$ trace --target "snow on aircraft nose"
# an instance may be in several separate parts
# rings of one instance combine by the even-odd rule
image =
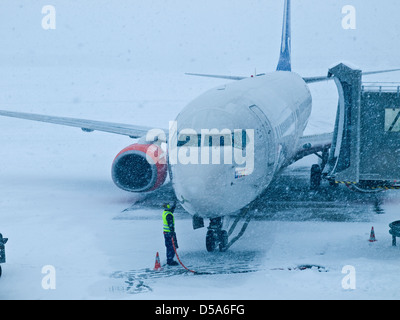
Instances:
[[[174,187],[177,197],[181,202],[183,206],[188,212],[208,218],[222,216],[240,209],[242,205],[239,197],[232,192],[231,187],[234,183],[235,175],[235,167],[231,164],[200,164],[196,165],[190,164],[176,164],[173,172],[174,180]]]
[[[176,130],[170,130],[168,155],[171,180],[176,196],[186,211],[193,215],[198,215],[205,218],[213,218],[235,213],[252,201],[256,197],[263,182],[264,173],[259,170],[255,170],[255,148],[262,150],[255,142],[254,132],[257,125],[253,117],[249,116],[249,106],[251,102],[239,100],[232,102],[231,93],[218,88],[217,90],[211,90],[189,104],[178,116],[175,122]]]
[[[224,135],[219,134],[212,137],[192,135],[191,139],[179,139],[175,163],[170,165],[174,190],[183,207],[190,213],[199,215],[203,217],[212,218],[236,212],[252,200],[257,192],[257,188],[254,188],[252,183],[247,183],[249,176],[245,176],[251,172],[251,166],[247,168],[252,162],[238,164],[236,151],[238,145],[243,146],[243,141],[238,142],[243,135],[241,129],[239,134],[233,134],[226,131]],[[204,145],[204,140],[207,140],[208,145]],[[252,155],[246,150],[247,156]],[[241,147],[240,153],[244,152]]]
[[[174,151],[170,145],[169,154],[169,161],[175,194],[185,209],[190,213],[209,218],[217,217],[232,213],[239,210],[249,202],[238,184],[244,183],[237,179],[237,169],[246,165],[245,163],[237,164],[234,149],[242,151],[246,143],[246,133],[244,129],[234,129],[243,127],[237,116],[239,108],[235,106],[226,105],[220,108],[203,108],[195,103],[192,108],[191,105],[177,117],[177,131],[173,145],[178,146]],[[229,107],[237,113],[228,112]]]

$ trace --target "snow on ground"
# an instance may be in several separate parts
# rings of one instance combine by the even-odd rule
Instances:
[[[365,205],[365,215],[343,221],[321,215],[311,219],[303,218],[297,214],[292,218],[286,213],[277,213],[271,218],[258,220],[251,223],[244,237],[225,254],[209,254],[204,250],[205,229],[192,231],[190,217],[177,213],[176,220],[180,247],[179,252],[184,263],[196,270],[203,271],[207,262],[216,263],[229,270],[238,261],[256,265],[257,272],[238,274],[198,275],[187,274],[143,281],[153,290],[135,294],[125,293],[127,279],[110,277],[117,271],[125,272],[154,267],[155,252],[160,252],[162,262],[165,262],[164,247],[161,229],[161,208],[131,214],[127,219],[121,212],[133,204],[138,197],[116,189],[110,178],[110,166],[113,156],[130,141],[126,138],[99,133],[85,134],[76,129],[64,128],[9,119],[0,119],[2,130],[0,201],[1,215],[1,233],[10,239],[7,245],[7,262],[3,267],[3,276],[0,280],[0,299],[164,299],[166,295],[171,299],[398,299],[397,286],[400,256],[400,249],[391,247],[391,237],[388,232],[388,223],[399,219],[400,196],[396,191],[388,192],[382,205],[385,215],[372,214],[369,205]],[[342,268],[347,265],[354,266],[356,271],[356,290],[342,289]],[[44,290],[42,268],[47,265],[55,266],[56,274],[56,290]],[[303,264],[323,265],[328,272],[287,270]],[[367,241],[373,225],[378,241],[372,244]],[[302,161],[298,166],[308,166],[316,160],[310,158]]]
[[[335,215],[325,216],[323,208],[310,215],[307,208],[293,208],[296,214],[280,211],[251,223],[244,237],[226,253],[205,253],[205,229],[192,231],[190,218],[184,213],[176,215],[180,255],[184,263],[201,271],[210,265],[230,271],[239,263],[248,263],[252,272],[205,275],[182,274],[169,277],[148,278],[144,280],[143,292],[126,293],[126,279],[114,276],[153,267],[156,251],[165,259],[160,208],[121,214],[141,197],[116,189],[109,176],[114,155],[133,141],[128,138],[101,133],[86,134],[76,129],[0,117],[0,232],[10,240],[6,246],[7,259],[0,282],[0,299],[310,299],[398,299],[400,248],[391,246],[388,224],[399,219],[400,193],[395,191],[385,193],[381,204],[384,214],[375,214],[368,202],[360,206],[361,213],[349,215],[349,219],[337,219]],[[183,72],[242,74],[272,70],[275,65],[279,48],[281,5],[253,2],[248,6],[238,2],[229,7],[230,1],[221,1],[218,9],[231,8],[222,21],[216,11],[207,19],[201,18],[210,11],[198,3],[187,9],[176,4],[159,8],[160,2],[149,1],[131,10],[130,3],[123,1],[121,6],[97,6],[93,15],[90,3],[74,2],[75,8],[53,0],[59,16],[56,33],[52,34],[31,26],[42,7],[31,3],[17,4],[12,0],[2,2],[2,11],[15,19],[0,18],[3,27],[0,90],[0,104],[2,109],[167,127],[186,103],[205,90],[224,81],[186,77]],[[396,34],[387,34],[382,21],[397,24],[381,7],[363,4],[357,31],[344,32],[340,27],[341,4],[331,1],[325,4],[309,0],[293,8],[293,55],[298,71],[313,75],[324,74],[333,61],[349,60],[370,70],[393,66],[397,58]],[[332,131],[336,108],[336,94],[333,85],[327,83],[310,87],[314,97],[314,108],[306,134]],[[56,272],[56,290],[45,290],[42,285],[44,266],[52,266]],[[344,289],[342,268],[348,265],[355,267],[356,289]],[[387,59],[379,59],[373,54],[386,39],[391,44],[384,47]],[[235,23],[243,13],[249,20],[268,24],[265,28],[255,24]],[[315,269],[299,271],[295,266],[313,264],[325,267],[325,272]],[[204,25],[202,31],[189,23],[188,16],[195,16]],[[363,16],[369,12],[376,14],[376,25],[371,27]],[[297,167],[308,167],[317,160],[311,157],[298,162]],[[378,242],[367,242],[373,225]],[[313,52],[308,52],[313,42],[308,39],[309,34],[318,40]],[[396,81],[399,75],[383,76],[377,80]],[[346,209],[339,205],[336,212],[346,216]],[[326,24],[333,11],[337,13],[333,22]],[[237,39],[226,44],[220,39]],[[311,19],[298,19],[306,13]],[[392,7],[398,5],[396,1],[388,1]],[[221,28],[226,23],[233,29]],[[173,38],[177,31],[180,40]],[[108,23],[99,23],[109,17]],[[336,45],[343,40],[346,45]]]
[[[154,267],[155,253],[159,250],[163,263],[165,260],[159,210],[150,210],[133,219],[118,219],[122,210],[130,206],[134,199],[117,190],[107,179],[71,174],[55,174],[44,178],[42,172],[29,175],[18,175],[18,169],[14,168],[1,182],[2,233],[10,239],[7,245],[7,264],[3,265],[4,274],[1,280],[0,299],[164,299],[166,295],[172,299],[399,299],[397,288],[400,254],[398,247],[391,247],[391,238],[388,232],[388,223],[398,219],[399,197],[392,194],[382,207],[386,213],[381,215],[370,213],[367,207],[361,220],[338,222],[322,218],[309,221],[286,218],[280,219],[279,213],[270,219],[252,222],[245,236],[227,253],[206,254],[204,246],[205,230],[191,231],[191,219],[184,215],[177,214],[177,228],[180,247],[179,253],[184,263],[198,271],[207,271],[207,261],[216,262],[228,270],[239,261],[245,262],[249,258],[249,265],[257,265],[255,273],[207,275],[179,275],[171,277],[143,280],[153,291],[135,294],[124,293],[126,279],[110,278],[113,273],[120,271],[140,270]],[[56,273],[56,290],[46,290],[42,289],[42,268],[46,265],[54,266]],[[342,268],[347,265],[355,266],[356,274],[356,290],[346,290],[342,288],[343,273]],[[328,272],[314,270],[288,270],[301,264],[312,264],[324,266]],[[378,242],[368,243],[370,227],[374,226]]]

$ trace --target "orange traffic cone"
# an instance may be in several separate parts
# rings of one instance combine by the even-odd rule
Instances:
[[[157,251],[155,265],[154,270],[157,271],[158,271],[162,269],[161,266],[159,254]]]
[[[374,227],[372,227],[370,235],[370,239],[367,241],[372,242],[373,242],[377,241],[375,237]]]

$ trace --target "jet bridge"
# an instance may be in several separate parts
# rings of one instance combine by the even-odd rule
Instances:
[[[370,192],[381,189],[399,188],[396,181],[400,181],[400,84],[386,83],[362,83],[362,71],[351,68],[344,64],[339,64],[329,70],[328,76],[333,78],[338,88],[339,100],[331,149],[323,166],[322,177],[334,184],[343,183],[360,191],[366,191]]]

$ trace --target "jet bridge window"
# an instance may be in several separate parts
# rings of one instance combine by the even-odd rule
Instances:
[[[400,132],[400,108],[386,108],[385,111],[385,131],[388,132]]]
[[[225,146],[232,146],[236,148],[244,150],[249,140],[246,130],[241,130],[241,134],[236,133],[232,133],[231,135],[221,133],[217,134],[206,134],[204,138],[204,144],[209,147],[216,146],[224,147]],[[189,147],[201,147],[201,143],[202,139],[201,134],[185,134],[183,133],[178,135],[178,139],[177,146],[180,147],[184,146]]]

